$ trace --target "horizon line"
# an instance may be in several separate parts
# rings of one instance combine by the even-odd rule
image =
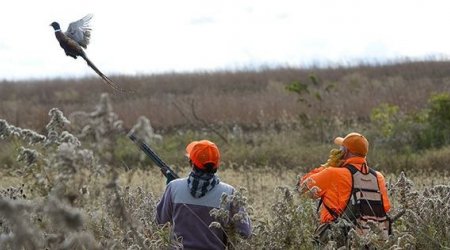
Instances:
[[[443,54],[432,55],[419,57],[402,57],[382,59],[378,58],[366,58],[358,59],[342,60],[339,62],[329,60],[327,61],[314,60],[308,63],[303,64],[275,63],[268,63],[250,64],[238,66],[219,67],[214,69],[202,69],[200,68],[188,70],[165,70],[152,72],[150,71],[131,74],[123,73],[115,73],[109,74],[109,77],[145,77],[152,76],[175,75],[203,74],[226,73],[255,72],[260,72],[269,70],[286,69],[308,70],[315,69],[321,70],[334,69],[349,69],[363,67],[376,67],[391,66],[403,64],[427,62],[450,62],[450,57]],[[0,83],[38,82],[44,81],[67,80],[96,78],[95,75],[89,75],[85,74],[73,75],[71,74],[66,76],[62,75],[48,76],[42,76],[18,78],[0,78]]]

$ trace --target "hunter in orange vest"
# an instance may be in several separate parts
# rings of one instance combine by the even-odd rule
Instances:
[[[388,221],[387,213],[391,207],[384,178],[382,174],[369,168],[366,159],[369,147],[369,143],[363,135],[353,132],[344,137],[338,137],[333,141],[341,148],[331,150],[331,154],[327,163],[309,172],[300,179],[298,185],[298,191],[301,193],[308,193],[312,199],[320,199],[320,221],[321,225],[332,222],[345,214],[349,210],[349,206],[353,204],[358,204],[358,209],[363,211],[357,211],[353,216],[356,225],[363,220]]]

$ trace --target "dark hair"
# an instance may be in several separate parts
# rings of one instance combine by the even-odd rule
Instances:
[[[205,173],[215,173],[217,172],[217,168],[216,168],[214,163],[207,163],[203,165],[203,168],[200,168],[198,167],[194,164],[192,164],[195,168],[196,169]]]
[[[193,163],[191,159],[189,159],[189,164],[190,162],[191,167],[193,167],[197,170],[207,173],[215,173],[217,172],[217,168],[214,163],[207,163],[203,165],[203,168],[200,168]]]
[[[204,169],[205,169],[204,171],[208,173],[216,173],[217,171],[217,169],[214,163],[208,163],[204,164]]]

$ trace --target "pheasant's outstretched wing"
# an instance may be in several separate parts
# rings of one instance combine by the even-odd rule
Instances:
[[[66,35],[77,42],[82,47],[86,48],[90,41],[90,31],[91,33],[90,21],[94,15],[90,14],[89,14],[77,21],[70,23],[70,24],[65,34]]]

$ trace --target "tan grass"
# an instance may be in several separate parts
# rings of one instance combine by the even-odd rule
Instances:
[[[407,62],[393,65],[375,66],[358,66],[353,68],[305,69],[283,68],[253,71],[155,75],[134,77],[116,76],[111,77],[122,86],[136,91],[135,95],[114,95],[113,100],[115,109],[127,127],[135,123],[139,116],[144,115],[151,118],[156,129],[185,126],[189,123],[175,108],[173,102],[186,106],[194,99],[200,117],[213,124],[238,123],[243,126],[252,126],[261,120],[270,121],[279,119],[282,114],[293,117],[303,111],[313,115],[317,113],[317,107],[308,108],[297,103],[295,95],[286,92],[283,87],[292,81],[297,80],[307,83],[309,75],[313,74],[325,83],[333,84],[337,87],[329,94],[324,94],[324,104],[330,112],[343,116],[367,119],[372,108],[382,103],[389,103],[399,105],[401,109],[407,111],[422,108],[432,92],[450,91],[450,74],[446,68],[450,67],[448,62]],[[4,82],[0,84],[0,117],[10,121],[17,125],[37,129],[45,124],[47,111],[53,107],[57,107],[67,113],[92,107],[101,92],[111,91],[97,78],[87,78],[85,79],[66,79],[41,80],[36,82]]]

